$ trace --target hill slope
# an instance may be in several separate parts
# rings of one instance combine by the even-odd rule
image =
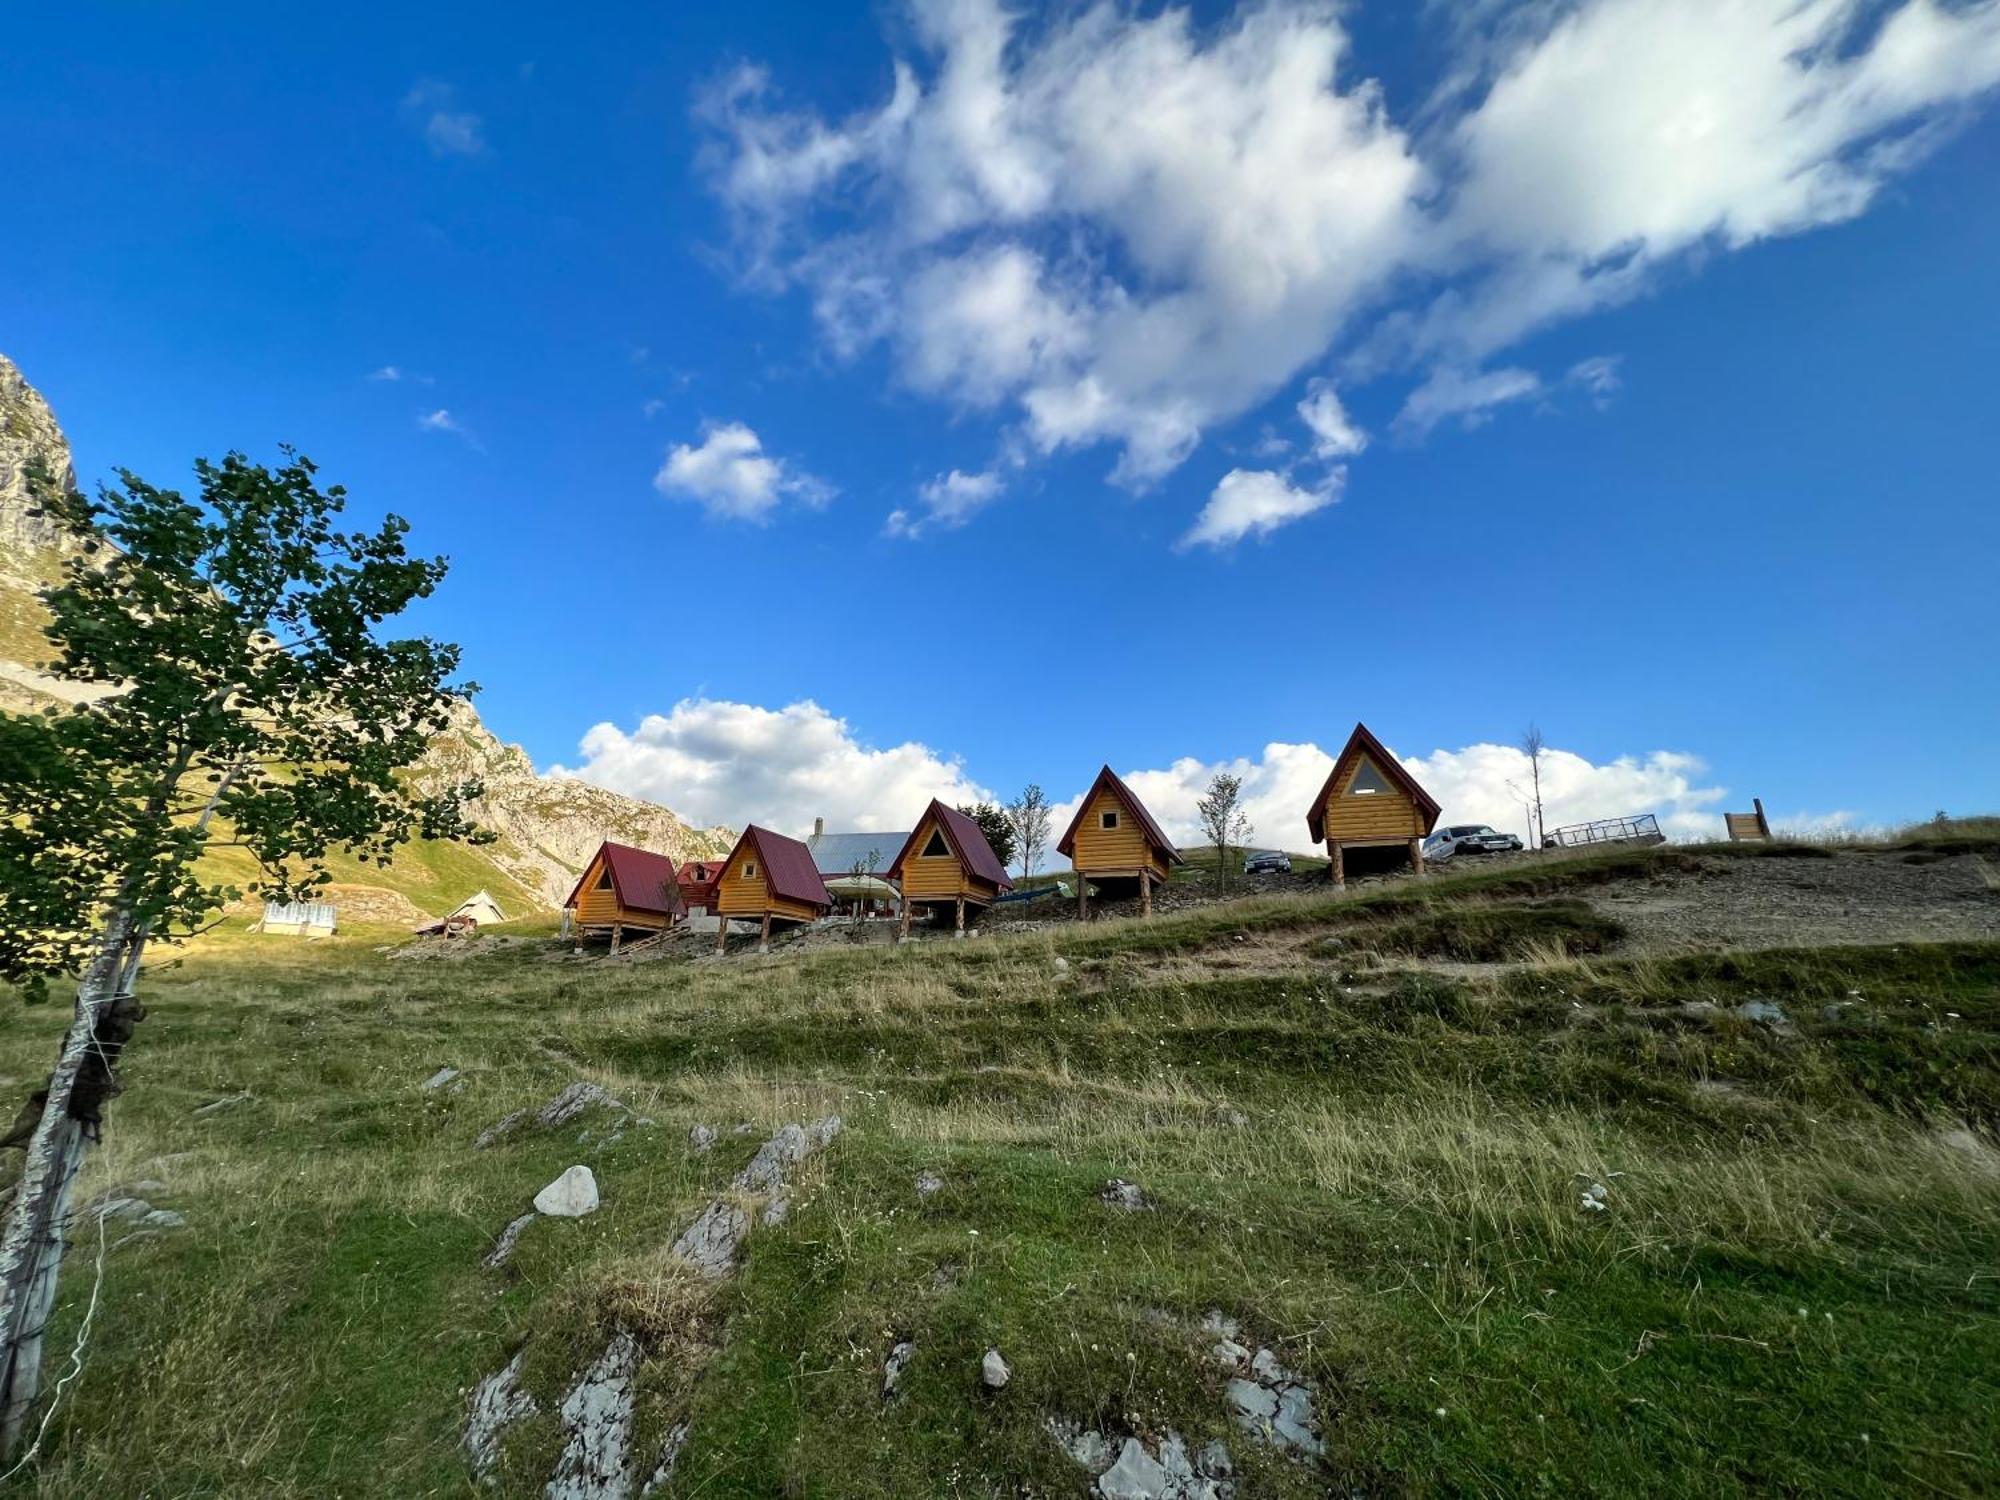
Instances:
[[[404,898],[414,909],[438,915],[484,886],[512,913],[557,907],[599,841],[609,838],[666,853],[677,859],[724,853],[734,838],[728,828],[693,829],[669,809],[566,778],[540,776],[521,747],[503,744],[486,728],[470,704],[464,704],[416,771],[418,782],[445,783],[480,777],[487,791],[472,811],[478,823],[500,834],[497,843],[479,848],[424,846],[408,848],[388,870],[337,859],[332,872],[355,901],[367,906],[371,889]],[[88,700],[89,694],[35,670],[51,653],[42,629],[47,617],[36,594],[58,578],[74,547],[58,526],[28,513],[24,469],[37,456],[59,475],[74,475],[68,445],[48,405],[12,362],[0,354],[0,707],[20,711]],[[247,883],[256,873],[247,860],[218,853],[208,864],[215,878]]]
[[[124,1182],[184,1218],[111,1249],[85,1374],[51,1432],[39,1494],[471,1494],[463,1432],[475,1405],[510,1416],[491,1441],[494,1495],[533,1497],[588,1455],[619,1482],[549,1493],[630,1494],[671,1454],[660,1496],[1266,1496],[1984,1492],[2000,1467],[1991,1378],[2000,1361],[2000,911],[1977,852],[1857,850],[1779,858],[1737,848],[1540,861],[1337,898],[1317,891],[1002,937],[710,961],[570,960],[532,938],[435,946],[454,961],[398,960],[355,940],[318,951],[239,935],[158,976],[87,1196]],[[1825,945],[1711,951],[1681,921],[1781,886]],[[578,1163],[594,1171],[603,1206],[582,1219],[530,1218],[503,1264],[486,1263],[536,1190]],[[58,1017],[38,1012],[0,1041],[0,1068],[22,1077],[45,1060]],[[67,1349],[92,1277],[74,1256],[50,1349]],[[1841,923],[1891,869],[1909,889],[1861,914],[1862,944],[1840,943]],[[532,1114],[581,1079],[630,1105],[596,1105]],[[778,1127],[842,1117],[828,1145]],[[1010,1371],[996,1390],[981,1371],[993,1349]]]

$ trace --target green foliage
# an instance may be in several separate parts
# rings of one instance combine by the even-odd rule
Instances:
[[[1016,836],[1013,823],[1006,810],[992,803],[983,802],[976,804],[958,806],[956,810],[970,818],[978,825],[1003,869],[1011,865],[1016,847]]]
[[[201,878],[195,863],[211,842],[245,850],[271,896],[303,894],[328,880],[324,862],[337,849],[380,864],[412,838],[479,838],[460,814],[473,783],[428,796],[412,795],[400,776],[447,721],[458,648],[423,638],[378,640],[377,627],[435,589],[446,564],[407,554],[407,523],[390,515],[373,532],[338,529],[345,490],[318,487],[312,462],[288,451],[275,470],[230,453],[219,465],[197,461],[198,497],[159,488],[126,471],[94,501],[52,485],[46,471],[30,472],[31,492],[82,541],[62,583],[44,592],[55,676],[104,692],[88,706],[0,718],[0,977],[23,979],[75,971],[101,914],[116,904],[139,930],[194,931],[238,891]]]

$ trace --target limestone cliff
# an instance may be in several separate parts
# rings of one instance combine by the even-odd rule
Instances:
[[[684,858],[725,853],[734,836],[727,828],[695,829],[664,807],[566,778],[539,775],[522,748],[504,744],[485,727],[471,704],[462,704],[414,773],[419,784],[431,786],[479,778],[487,790],[473,810],[476,821],[500,835],[495,844],[464,850],[443,890],[435,868],[425,870],[421,886],[401,880],[395,867],[376,875],[383,888],[421,895],[420,905],[454,904],[485,883],[512,906],[524,900],[558,906],[600,840],[608,838]],[[52,652],[41,630],[47,619],[38,591],[58,580],[74,545],[56,522],[30,513],[24,472],[37,457],[66,484],[75,482],[70,448],[48,404],[5,355],[0,355],[0,708],[22,711],[87,701],[92,693],[36,671]]]

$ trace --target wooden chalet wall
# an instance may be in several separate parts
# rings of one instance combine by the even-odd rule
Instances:
[[[1426,836],[1425,819],[1411,796],[1366,753],[1362,751],[1327,798],[1323,808],[1324,825],[1327,838],[1349,846],[1399,843]],[[1371,764],[1382,790],[1358,795],[1351,790],[1355,781]]]
[[[1150,845],[1144,830],[1112,789],[1102,786],[1088,802],[1077,828],[1071,860],[1073,868],[1081,874],[1138,874],[1148,870],[1162,883],[1168,878],[1168,862],[1163,852]],[[1102,813],[1117,812],[1119,825],[1114,829],[1104,829]]]

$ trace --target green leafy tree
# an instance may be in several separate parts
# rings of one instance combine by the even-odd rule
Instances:
[[[972,819],[980,828],[1003,870],[1011,863],[1015,849],[1015,835],[1013,826],[1006,811],[993,803],[983,802],[977,804],[959,805],[956,810]]]
[[[1230,849],[1232,845],[1241,845],[1250,835],[1250,823],[1240,804],[1242,779],[1227,772],[1217,772],[1197,806],[1197,816],[1204,831],[1216,848],[1216,882],[1219,888],[1227,890],[1231,877]]]
[[[84,704],[31,715],[0,714],[0,976],[36,998],[54,978],[79,975],[73,1016],[46,1086],[30,1100],[12,1134],[26,1156],[0,1228],[0,1446],[15,1447],[38,1389],[42,1329],[52,1303],[72,1185],[88,1144],[99,1138],[119,1053],[144,1015],[133,992],[147,942],[199,932],[242,892],[203,880],[196,863],[206,848],[228,845],[248,851],[264,874],[255,890],[280,901],[309,895],[330,880],[324,861],[337,848],[383,865],[412,837],[487,840],[462,815],[476,782],[420,795],[403,775],[448,721],[459,649],[426,638],[378,639],[378,627],[436,589],[445,560],[408,555],[405,521],[390,515],[374,530],[339,530],[345,490],[319,487],[314,464],[286,448],[282,465],[270,469],[237,455],[197,463],[198,497],[154,487],[126,471],[94,501],[29,475],[39,509],[60,519],[82,543],[61,584],[46,591],[54,675],[97,694]]]

